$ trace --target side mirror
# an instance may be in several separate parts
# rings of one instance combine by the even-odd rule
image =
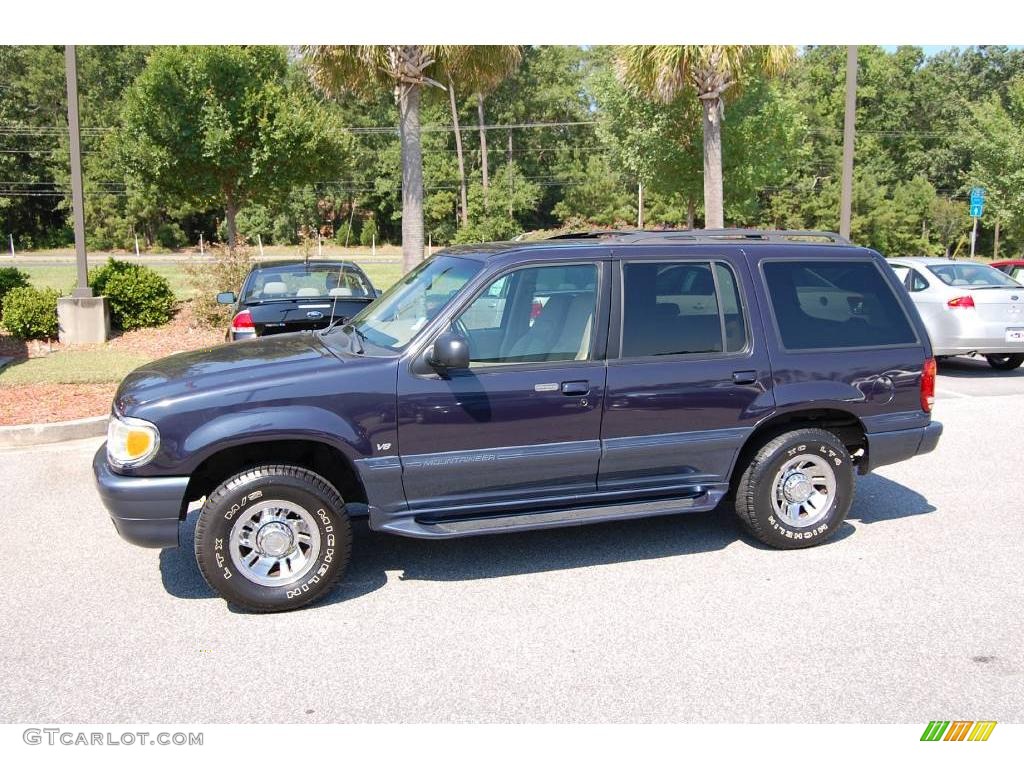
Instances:
[[[234,292],[222,292],[217,294],[216,300],[218,304],[230,305],[236,303],[237,297]]]
[[[428,356],[428,362],[434,367],[452,370],[469,368],[470,359],[469,344],[467,338],[452,332],[447,332],[442,334],[436,339]]]
[[[383,294],[382,290],[378,288],[374,288],[374,296],[378,298]]]

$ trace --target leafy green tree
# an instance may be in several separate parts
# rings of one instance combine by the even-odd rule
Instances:
[[[995,223],[997,244],[1002,223],[1008,222],[1012,231],[1024,226],[1024,76],[1018,76],[1009,85],[1004,102],[996,92],[973,107],[969,116],[964,122],[964,139],[969,149],[971,163],[965,179],[967,186],[983,186],[986,190],[986,212]]]
[[[484,115],[484,97],[517,69],[522,60],[522,46],[485,46],[458,46],[445,61],[445,70],[458,163],[461,207],[460,216],[462,226],[468,225],[468,209],[465,165],[456,94],[456,86],[476,95],[479,121],[478,125],[481,153],[482,185],[485,202],[488,185],[488,161]]]
[[[944,252],[945,257],[950,257],[953,246],[964,234],[967,228],[968,216],[968,209],[966,204],[946,198],[938,197],[932,202],[930,209],[930,220],[933,236]]]
[[[695,94],[702,107],[705,222],[708,227],[721,228],[724,224],[721,123],[724,116],[724,102],[727,92],[731,95],[739,91],[743,81],[756,72],[772,76],[782,73],[795,59],[795,49],[791,46],[754,46],[732,45],[679,46],[658,45],[654,46],[624,46],[618,58],[620,74],[624,81],[639,92],[669,103],[684,93]]]
[[[403,45],[375,46],[307,46],[305,51],[313,81],[329,95],[336,96],[345,91],[371,95],[383,88],[394,91],[399,113],[402,179],[402,231],[403,265],[408,270],[423,259],[424,251],[423,205],[424,201],[423,164],[420,113],[423,87],[430,85],[443,87],[435,77],[436,71],[450,53],[450,46]]]
[[[288,85],[286,53],[279,47],[160,47],[150,55],[145,68],[127,92],[118,139],[119,155],[127,175],[136,185],[153,190],[164,204],[219,205],[224,210],[229,247],[236,244],[238,211],[247,204],[279,199],[298,183],[309,183],[325,170],[342,168],[347,139],[305,93]]]
[[[635,223],[635,199],[627,192],[622,175],[612,166],[607,157],[600,155],[590,155],[584,164],[575,169],[566,184],[562,199],[554,207],[554,212],[560,219],[562,224],[570,229],[580,229],[630,226]]]

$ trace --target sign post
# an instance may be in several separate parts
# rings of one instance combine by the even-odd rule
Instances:
[[[977,233],[978,220],[982,217],[984,208],[985,194],[984,188],[980,187],[972,187],[970,194],[970,215],[973,220],[970,245],[970,257],[974,259]]]

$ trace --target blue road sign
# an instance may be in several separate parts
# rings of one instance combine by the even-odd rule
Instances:
[[[985,190],[981,187],[973,187],[970,192],[970,202],[972,206],[979,205],[983,205],[985,198]]]
[[[982,203],[975,204],[973,202],[970,206],[970,216],[973,218],[978,218],[982,217],[984,207]]]

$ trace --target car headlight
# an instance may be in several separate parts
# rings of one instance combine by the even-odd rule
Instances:
[[[135,467],[145,464],[153,458],[159,449],[159,432],[156,426],[142,419],[112,416],[109,420],[106,445],[108,461],[115,467]]]

